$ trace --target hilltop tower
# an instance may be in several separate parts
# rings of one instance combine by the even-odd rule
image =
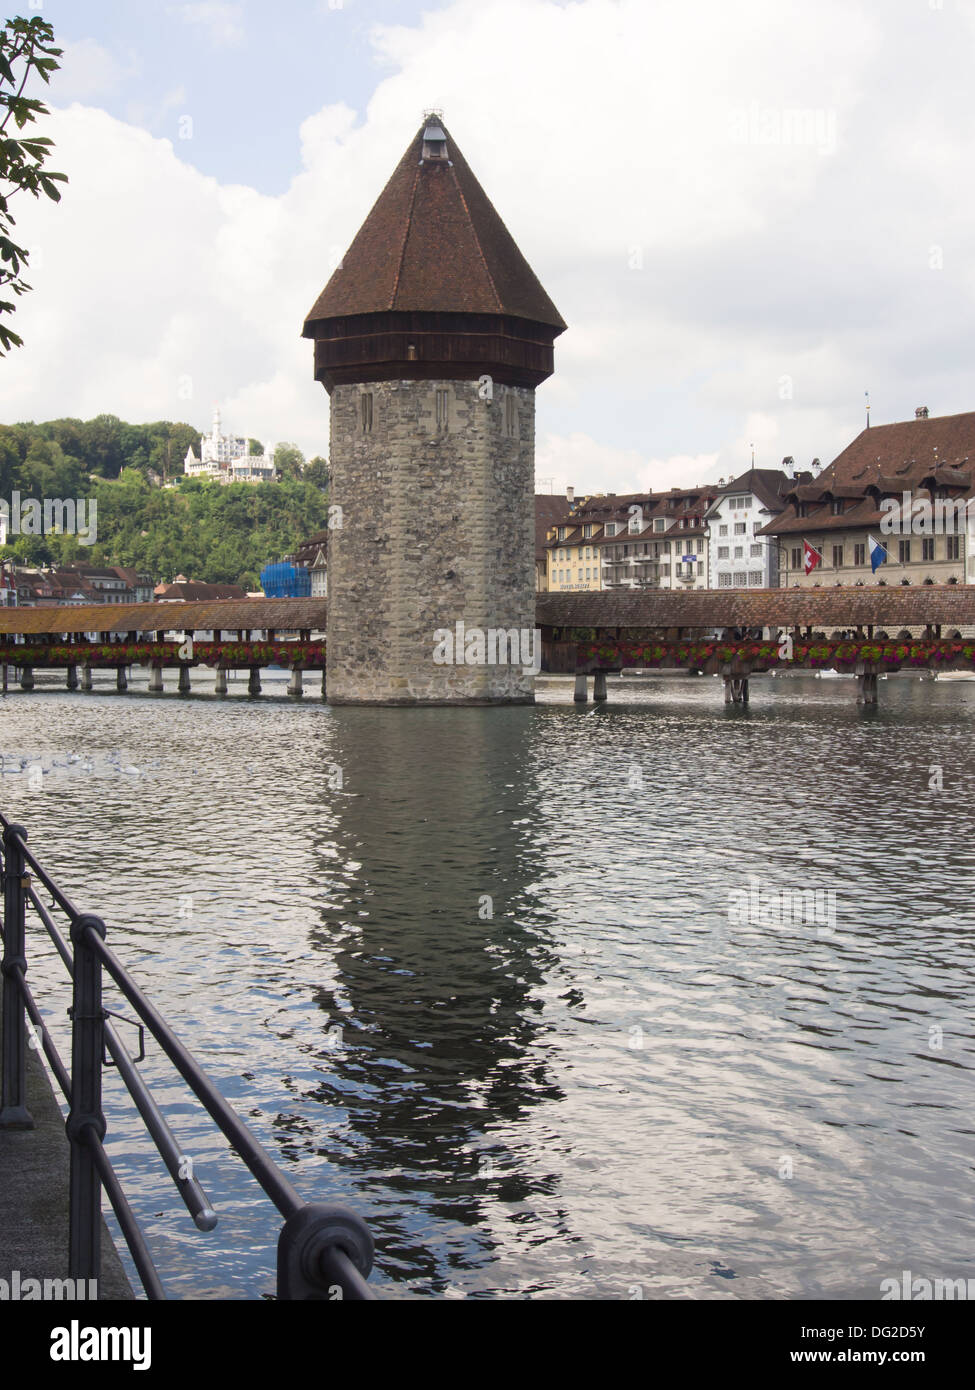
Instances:
[[[327,690],[331,703],[418,704],[531,702],[534,682],[519,661],[481,662],[477,645],[454,643],[453,662],[445,661],[440,631],[534,630],[534,391],[553,371],[553,340],[566,326],[438,117],[425,120],[305,322],[303,336],[315,339],[315,375],[331,396],[330,503],[337,506],[328,546]]]

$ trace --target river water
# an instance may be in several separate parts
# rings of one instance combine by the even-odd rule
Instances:
[[[378,1252],[373,1282],[383,1298],[879,1298],[886,1277],[972,1277],[975,900],[972,870],[975,683],[887,679],[876,711],[856,707],[852,679],[753,680],[750,707],[725,706],[715,678],[611,679],[607,706],[574,706],[570,681],[541,680],[535,707],[441,710],[325,708],[318,699],[241,698],[13,692],[2,704],[2,811],[27,826],[31,848],[79,905],[106,918],[110,943],[305,1196],[348,1203],[370,1222]],[[110,1148],[171,1297],[258,1299],[273,1294],[277,1215],[151,1042],[143,1070],[221,1216],[213,1234],[197,1233],[113,1079],[107,1088]],[[30,977],[66,1050],[62,972],[34,931]]]

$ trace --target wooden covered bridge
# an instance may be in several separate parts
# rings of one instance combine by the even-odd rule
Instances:
[[[324,695],[326,601],[319,599],[260,599],[0,609],[0,652],[5,690],[9,665],[19,669],[21,688],[32,689],[35,668],[64,668],[67,690],[92,690],[92,669],[115,669],[118,690],[127,689],[126,670],[134,664],[150,668],[150,693],[163,693],[163,671],[176,669],[178,693],[190,692],[190,672],[196,667],[215,668],[215,694],[227,694],[227,671],[241,669],[249,670],[249,694],[260,694],[260,669],[276,664],[291,670],[290,694],[301,696],[303,671],[321,671]]]
[[[606,698],[606,674],[630,669],[683,669],[724,676],[726,701],[747,702],[749,676],[773,670],[834,670],[857,675],[858,698],[866,704],[876,704],[878,675],[903,669],[975,671],[975,586],[877,586],[759,590],[616,591],[597,593],[540,593],[535,616],[543,637],[543,670],[576,674],[576,700],[587,699],[587,675],[594,675],[594,698]]]
[[[605,698],[607,674],[629,669],[684,669],[724,675],[727,699],[747,701],[749,675],[776,669],[831,669],[857,674],[860,699],[873,704],[878,674],[902,669],[975,671],[975,586],[948,585],[812,589],[573,592],[538,594],[535,620],[542,637],[542,671],[575,675],[577,699],[587,699],[587,677],[594,677],[594,697]],[[216,694],[227,693],[227,671],[247,669],[249,694],[260,693],[260,669],[273,665],[290,670],[289,694],[302,695],[304,672],[322,671],[322,695],[326,693],[325,599],[261,599],[0,609],[0,654],[6,687],[8,668],[16,668],[21,689],[32,689],[35,669],[65,669],[67,689],[91,689],[93,669],[115,669],[117,688],[125,691],[127,669],[136,664],[150,669],[149,691],[162,693],[164,671],[176,671],[178,693],[189,693],[193,668],[214,668]]]

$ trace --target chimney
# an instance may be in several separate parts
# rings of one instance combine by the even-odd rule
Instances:
[[[574,500],[574,486],[566,486],[566,499],[569,504],[572,504]]]
[[[789,478],[794,477],[795,469],[794,456],[785,456],[782,460],[782,469],[785,475]]]
[[[929,416],[929,409],[925,406],[916,407],[915,415],[916,419],[927,419]]]
[[[819,458],[815,457],[812,461],[811,466],[811,470],[814,477],[817,476],[822,466]]]

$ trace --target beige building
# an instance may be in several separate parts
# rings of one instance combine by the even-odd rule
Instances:
[[[673,589],[708,587],[708,534],[704,515],[717,493],[714,484],[687,489],[675,488],[663,493],[606,494],[580,499],[566,517],[550,531],[546,547],[548,553],[547,586],[550,591],[596,591],[625,588],[650,588]]]
[[[758,534],[772,538],[778,547],[779,585],[786,587],[798,586],[975,583],[975,412],[932,418],[926,408],[917,409],[914,420],[865,429],[816,479],[799,481],[784,496],[785,510]],[[874,571],[871,563],[871,540],[882,546],[887,558]],[[821,559],[806,573],[806,545]]]

